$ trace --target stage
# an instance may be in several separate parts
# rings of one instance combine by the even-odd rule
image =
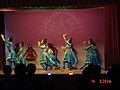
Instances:
[[[54,75],[58,74],[56,75],[61,74],[67,74],[71,75],[76,74],[82,74],[82,70],[78,69],[68,70],[64,69],[50,70],[37,69],[35,73],[36,74],[43,74],[41,75],[48,74],[54,74]],[[105,74],[105,70],[101,70],[101,74]],[[1,69],[0,71],[0,75],[3,75],[3,73]],[[14,70],[12,70],[12,74],[14,75]]]
[[[49,70],[37,69],[35,73],[36,74],[49,74],[47,73],[56,74],[73,74],[71,73],[76,74],[82,74],[82,71],[78,69],[70,70],[63,69],[53,70]],[[3,74],[2,70],[0,70],[0,74]],[[12,74],[14,74],[14,70],[12,70]]]
[[[104,13],[105,8],[103,6],[102,8],[98,7],[99,8],[79,9],[59,10],[46,10],[28,11],[24,11],[4,12],[4,17],[3,21],[5,22],[4,25],[5,29],[3,29],[5,37],[6,40],[9,36],[14,36],[13,45],[14,45],[21,42],[22,40],[24,43],[24,48],[23,46],[24,51],[23,53],[24,55],[28,48],[28,44],[32,46],[36,53],[36,59],[32,62],[31,60],[30,62],[35,64],[37,69],[35,74],[48,74],[49,72],[52,74],[82,74],[82,71],[80,70],[80,66],[83,65],[86,59],[87,52],[84,48],[83,41],[87,41],[91,38],[93,39],[96,45],[98,51],[101,64],[101,69],[102,67],[101,73],[106,73],[104,69],[107,61],[105,53],[106,53],[105,44],[106,33],[105,28],[105,11]],[[64,39],[62,36],[66,34],[66,39],[73,38],[73,42],[74,48],[75,49],[77,53],[76,57],[78,61],[77,65],[76,65],[78,69],[67,70],[63,69],[55,70],[43,70],[40,64],[41,51],[37,44],[37,42],[43,40],[43,39],[47,39],[47,44],[50,43],[54,44],[55,48],[58,50],[57,57],[60,63],[60,67],[64,67],[64,62],[65,56],[64,58],[65,53],[63,49],[60,47],[65,46],[66,46]],[[10,63],[6,60],[8,51],[6,45],[1,45],[1,55],[1,63],[4,63],[0,66],[2,66],[6,64],[7,65]],[[109,68],[111,64],[107,63]],[[13,69],[12,74],[14,74],[14,70]],[[2,71],[0,71],[0,74],[2,74]],[[100,22],[95,22],[98,21]]]

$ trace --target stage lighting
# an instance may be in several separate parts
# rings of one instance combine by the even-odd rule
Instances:
[[[48,72],[47,75],[52,75],[52,73],[50,72]]]
[[[75,73],[71,72],[70,71],[69,75],[73,75]]]
[[[18,11],[16,9],[12,8],[0,8],[0,11],[5,11],[3,12],[8,11]]]

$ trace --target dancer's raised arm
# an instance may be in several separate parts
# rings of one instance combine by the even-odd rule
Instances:
[[[66,35],[68,34],[63,34],[63,38],[66,42],[67,40]]]
[[[1,34],[1,37],[4,42],[5,40],[5,38],[3,34]]]
[[[41,42],[39,40],[38,43],[38,48],[40,46]]]

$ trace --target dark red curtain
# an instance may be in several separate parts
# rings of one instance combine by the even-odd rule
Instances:
[[[0,36],[0,68],[4,68],[3,67],[5,64],[5,46]],[[4,12],[0,12],[0,34],[4,34]]]
[[[120,64],[120,51],[119,42],[120,44],[119,38],[120,38],[119,34],[120,24],[119,25],[120,21],[119,22],[120,17],[119,13],[120,11],[120,7],[117,5],[106,5],[105,8],[105,35],[106,33],[105,38],[105,68],[108,69],[108,67],[109,67],[113,64]]]

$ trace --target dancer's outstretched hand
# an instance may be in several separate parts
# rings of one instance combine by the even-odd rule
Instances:
[[[1,38],[3,39],[4,42],[5,39],[3,34],[1,34]]]
[[[84,46],[86,43],[86,41],[84,41],[83,44]]]
[[[63,38],[64,37],[68,34],[63,34]]]
[[[2,35],[1,33],[1,37],[4,37],[3,33]]]
[[[40,41],[38,41],[38,44],[40,44]]]

